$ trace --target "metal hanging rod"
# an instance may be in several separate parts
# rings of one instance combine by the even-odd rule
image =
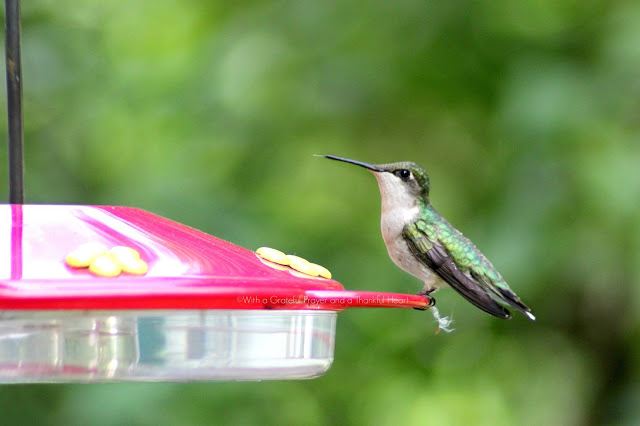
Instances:
[[[11,204],[24,204],[24,175],[23,144],[23,120],[22,97],[22,83],[20,37],[21,28],[20,5],[19,0],[5,0],[5,41],[7,88],[8,122],[8,147],[9,169],[9,200]]]

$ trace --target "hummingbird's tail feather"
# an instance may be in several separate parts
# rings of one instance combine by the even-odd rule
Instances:
[[[496,287],[499,298],[512,307],[516,309],[528,317],[531,321],[535,321],[536,319],[532,313],[530,308],[522,302],[519,298],[512,290],[500,287]]]

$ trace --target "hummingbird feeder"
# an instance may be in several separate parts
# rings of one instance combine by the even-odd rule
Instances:
[[[337,313],[349,307],[429,308],[429,299],[415,295],[356,291],[346,291],[340,283],[332,279],[306,274],[261,258],[255,252],[143,210],[119,206],[46,205],[23,204],[23,160],[22,87],[20,53],[20,9],[18,0],[5,0],[10,204],[0,205],[0,295],[0,383],[299,379],[315,377],[327,371],[333,361]]]

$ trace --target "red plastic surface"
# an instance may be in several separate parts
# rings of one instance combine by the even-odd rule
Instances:
[[[424,297],[404,294],[345,291],[337,281],[295,275],[292,270],[278,270],[265,265],[254,252],[178,223],[142,210],[128,207],[60,205],[0,205],[0,309],[41,309],[283,309],[307,309],[340,310],[350,307],[369,307],[428,308],[428,301]],[[149,265],[149,271],[143,276],[123,274],[115,278],[97,277],[85,269],[73,269],[63,261],[67,253],[86,242],[100,242],[109,247],[123,245],[135,248]]]

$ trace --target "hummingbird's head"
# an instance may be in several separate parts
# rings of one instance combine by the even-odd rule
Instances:
[[[421,199],[428,202],[430,183],[428,175],[418,164],[411,162],[400,162],[384,164],[370,164],[345,158],[328,155],[323,155],[324,157],[357,165],[365,168],[373,172],[379,184],[381,195],[383,199],[389,198],[394,200],[394,202],[403,205],[414,204]]]

